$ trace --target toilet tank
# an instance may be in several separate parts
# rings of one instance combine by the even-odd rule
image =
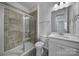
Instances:
[[[40,36],[40,39],[43,43],[44,41],[44,48],[48,49],[48,40],[47,36],[43,35],[45,36]]]

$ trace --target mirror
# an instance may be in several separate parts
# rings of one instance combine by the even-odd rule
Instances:
[[[67,31],[67,23],[65,19],[64,14],[56,16],[55,21],[56,19],[56,28],[58,33],[66,33]]]
[[[60,9],[56,11],[52,11],[52,19],[51,20],[52,32],[63,33],[69,33],[69,19],[68,15],[69,17],[68,10],[67,8],[62,8],[64,9]]]

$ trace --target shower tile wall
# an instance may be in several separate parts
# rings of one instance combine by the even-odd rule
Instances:
[[[4,9],[4,42],[5,40],[4,45],[4,49],[5,51],[13,48],[17,46],[22,43],[22,37],[23,39],[22,34],[22,26],[23,28],[22,23],[23,23],[22,20],[23,16],[22,15],[18,13],[8,9]]]
[[[34,43],[37,41],[37,11],[35,11],[29,14],[32,15],[32,16],[29,22],[29,28],[30,36],[29,34],[30,39],[29,40]]]

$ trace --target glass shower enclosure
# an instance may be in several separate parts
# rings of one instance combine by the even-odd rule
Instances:
[[[13,55],[11,56],[15,55],[13,56],[18,55],[19,55],[23,54],[26,50],[30,49],[33,45],[33,44],[26,41],[29,40],[29,21],[31,17],[32,16],[26,16],[28,15],[24,16],[21,14],[15,11],[5,8],[4,11],[4,49],[5,55]],[[29,46],[30,45],[32,46]]]

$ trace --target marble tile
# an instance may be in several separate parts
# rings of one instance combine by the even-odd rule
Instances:
[[[14,11],[8,9],[4,9],[4,15],[5,13],[4,18],[4,32],[5,36],[3,37],[5,37],[4,42],[5,40],[4,46],[5,46],[4,50],[5,48],[5,51],[13,48],[19,45],[20,43],[21,45],[22,39],[22,15]]]

